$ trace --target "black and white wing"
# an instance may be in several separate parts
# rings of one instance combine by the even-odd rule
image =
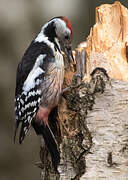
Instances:
[[[19,143],[23,143],[22,142],[31,125],[31,123],[37,112],[39,108],[41,97],[41,91],[40,86],[44,79],[45,75],[45,70],[42,68],[45,67],[45,69],[48,64],[47,59],[49,59],[47,54],[44,54],[43,50],[46,50],[47,47],[46,44],[38,43],[32,43],[26,52],[18,66],[17,71],[16,85],[15,98],[15,106],[16,124],[14,138],[14,142],[16,136],[17,130],[20,123],[21,121],[21,127],[19,139]],[[48,50],[44,52],[48,52],[49,48]]]

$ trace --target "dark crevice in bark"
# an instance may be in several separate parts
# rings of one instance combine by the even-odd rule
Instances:
[[[108,82],[109,78],[104,68],[96,68],[91,74],[91,78],[90,82],[86,82],[82,81],[84,74],[86,71],[86,63],[82,61],[86,61],[85,54],[82,53],[82,56],[77,54],[77,64],[76,68],[79,68],[75,71],[81,76],[74,75],[71,86],[70,91],[66,92],[62,98],[62,101],[59,106],[63,106],[63,102],[67,109],[66,116],[66,120],[59,119],[59,126],[55,126],[59,128],[59,134],[57,134],[57,140],[59,145],[60,143],[61,161],[58,169],[60,173],[55,173],[52,166],[50,156],[43,142],[42,144],[40,153],[42,165],[41,167],[42,168],[42,179],[52,180],[56,179],[57,180],[66,178],[68,180],[72,179],[73,180],[78,180],[85,173],[86,169],[86,154],[91,153],[92,141],[91,133],[89,130],[86,123],[86,117],[89,109],[91,111],[95,102],[95,95],[98,93],[103,93],[105,88],[106,82]],[[58,113],[62,114],[61,109]],[[64,132],[60,132],[60,130],[63,131]],[[84,68],[83,66],[84,63]]]

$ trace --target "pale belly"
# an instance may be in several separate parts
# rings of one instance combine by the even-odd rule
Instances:
[[[42,107],[46,107],[51,109],[56,106],[57,106],[60,99],[61,94],[62,92],[62,88],[64,76],[64,69],[63,58],[58,61],[60,62],[57,62],[53,63],[49,69],[49,74],[50,74],[46,79],[46,80],[42,85],[41,89],[42,89],[41,106]]]
[[[59,53],[57,51],[56,55],[55,53],[56,61],[50,64],[45,79],[42,84],[40,88],[41,88],[42,93],[41,97],[41,101],[39,109],[36,116],[36,121],[40,122],[41,123],[48,124],[48,117],[51,110],[53,108],[58,105],[61,96],[62,90],[62,88],[64,76],[64,67],[63,56]]]

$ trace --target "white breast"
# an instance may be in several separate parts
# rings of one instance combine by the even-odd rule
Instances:
[[[45,82],[43,83],[41,88],[42,90],[41,106],[44,107],[44,106],[47,107],[52,108],[58,104],[62,90],[63,81],[64,77],[64,63],[62,54],[58,51],[56,51],[55,53],[54,51],[55,61],[52,63],[51,63],[48,69],[48,76],[46,78]]]
[[[58,51],[56,51],[55,56],[55,64],[57,73],[56,76],[58,84],[58,90],[59,88],[61,92],[62,90],[62,88],[64,76],[64,62],[62,54]]]
[[[56,67],[59,69],[63,69],[64,67],[64,62],[62,54],[60,52],[56,51],[55,54],[55,59]]]

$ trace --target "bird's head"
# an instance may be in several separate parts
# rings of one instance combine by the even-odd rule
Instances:
[[[44,31],[44,34],[49,37],[49,38],[52,42],[56,43],[56,39],[59,42],[61,50],[64,51],[67,56],[68,56],[69,60],[73,60],[72,50],[72,46],[71,45],[73,32],[72,31],[72,27],[70,22],[66,17],[60,16],[61,17],[56,17],[52,19],[43,27]]]
[[[65,53],[68,56],[69,60],[73,60],[72,49],[71,42],[72,44],[72,34],[73,36],[72,27],[70,21],[65,17],[61,17],[63,16],[59,17],[58,17],[56,22],[55,25],[55,31],[58,39],[60,43],[62,49]]]

